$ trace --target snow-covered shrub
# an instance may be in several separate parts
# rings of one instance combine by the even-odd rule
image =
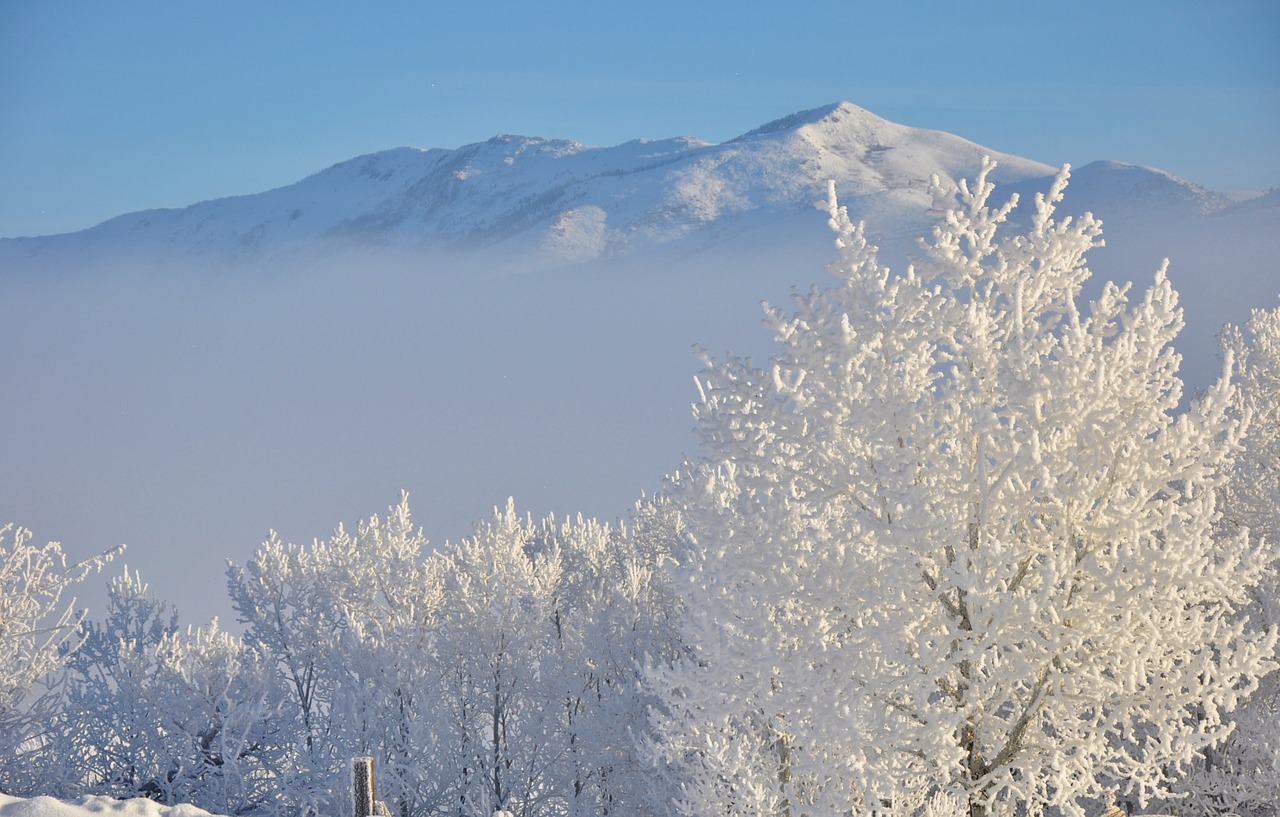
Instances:
[[[74,603],[62,604],[63,592],[121,552],[123,546],[91,559],[69,566],[58,542],[39,546],[31,544],[31,531],[10,525],[0,526],[0,791],[18,794],[39,792],[50,764],[58,765],[58,759],[46,753],[53,737],[48,730],[56,717],[58,697],[48,685],[76,645],[74,640],[84,613],[74,611]]]
[[[160,771],[169,767],[159,728],[160,712],[153,691],[158,675],[154,651],[162,641],[178,632],[178,613],[151,593],[137,572],[126,571],[109,584],[106,609],[102,621],[86,621],[82,627],[82,645],[69,659],[64,683],[65,703],[58,723],[59,754],[67,768],[64,795],[88,793],[125,797],[142,795]]]
[[[165,636],[154,650],[158,673],[152,690],[167,763],[143,792],[165,804],[191,803],[216,814],[278,814],[290,811],[278,803],[278,787],[284,778],[281,725],[276,718],[283,697],[273,667],[234,636],[221,630],[216,620],[208,625]]]
[[[144,796],[165,804],[191,803],[217,814],[280,814],[277,786],[287,773],[288,740],[278,716],[284,694],[273,667],[235,637],[221,630],[216,621],[206,626],[179,631],[176,614],[149,592],[137,574],[126,573],[111,584],[105,620],[84,626],[83,647],[70,658],[64,683],[66,702],[57,724],[59,754],[67,769],[63,781],[63,794],[93,793],[122,797]]]

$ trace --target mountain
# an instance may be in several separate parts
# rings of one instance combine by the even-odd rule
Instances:
[[[836,180],[842,195],[887,231],[918,222],[928,203],[926,191],[931,174],[953,180],[975,174],[983,154],[993,154],[1001,164],[996,178],[1010,182],[1045,175],[1051,167],[991,151],[953,135],[896,125],[851,104],[842,103],[795,114],[716,146],[691,138],[637,140],[613,147],[590,147],[571,141],[505,135],[454,150],[399,148],[354,158],[288,186],[258,194],[199,203],[183,209],[146,211],[121,216],[76,234],[0,241],[0,260],[75,268],[89,259],[118,254],[139,261],[165,264],[276,261],[302,255],[378,247],[414,253],[479,256],[478,266],[527,270],[629,255],[679,241],[691,246],[746,229],[753,216],[809,210],[813,200],[824,196],[827,179]]]
[[[594,148],[565,140],[504,136],[453,150],[400,148],[351,159],[279,190],[125,215],[77,234],[0,240],[1,380],[8,391],[0,406],[0,490],[4,516],[79,557],[128,541],[127,564],[172,590],[187,616],[231,618],[220,587],[225,558],[243,562],[271,528],[299,543],[383,509],[409,490],[417,520],[435,542],[457,538],[510,495],[527,512],[620,517],[642,492],[653,492],[692,448],[693,344],[760,357],[774,350],[760,323],[760,300],[785,304],[791,290],[829,281],[823,267],[834,255],[825,216],[812,208],[834,178],[841,198],[899,267],[929,223],[928,178],[972,178],[986,153],[999,160],[997,199],[1018,192],[1024,219],[1034,194],[1048,189],[1054,167],[983,148],[952,134],[904,127],[844,102],[784,117],[719,145],[683,137]],[[1238,203],[1157,170],[1101,161],[1075,169],[1061,210],[1101,216],[1107,244],[1090,257],[1097,278],[1147,283],[1165,255],[1186,310],[1188,327],[1178,342],[1190,386],[1203,387],[1215,376],[1217,330],[1277,301],[1280,215],[1276,193]],[[99,611],[101,588],[81,597]]]

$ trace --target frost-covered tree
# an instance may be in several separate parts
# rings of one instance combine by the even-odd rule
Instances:
[[[302,548],[271,537],[245,566],[229,570],[231,594],[250,645],[268,655],[288,696],[281,717],[293,735],[293,771],[278,783],[279,798],[301,812],[332,813],[341,809],[347,763],[352,756],[374,756],[380,796],[396,814],[486,817],[502,809],[529,817],[651,813],[655,806],[632,735],[653,699],[639,684],[644,661],[669,662],[675,648],[674,605],[660,566],[668,551],[669,513],[654,505],[641,506],[630,529],[587,521],[535,523],[509,505],[459,543],[432,552],[411,519],[406,497],[384,517],[361,522],[353,536],[340,527],[330,539]]]
[[[795,314],[766,311],[781,351],[762,369],[742,359],[708,360],[696,409],[703,457],[686,465],[668,487],[696,545],[678,573],[687,608],[683,639],[695,658],[656,678],[669,706],[657,719],[659,756],[683,776],[676,804],[680,814],[842,815],[939,807],[938,794],[959,798],[968,814],[1083,814],[1104,790],[1144,803],[1229,730],[1224,716],[1272,665],[1276,633],[1251,630],[1236,615],[1263,574],[1262,553],[1243,533],[1221,536],[1219,501],[1241,439],[1226,378],[1182,413],[1173,340],[1183,321],[1163,268],[1142,295],[1110,283],[1088,307],[1078,305],[1087,251],[1101,242],[1094,218],[1054,219],[1067,178],[1065,167],[1021,234],[1006,221],[1017,200],[990,207],[989,162],[971,187],[934,190],[941,219],[916,266],[892,275],[830,192],[829,211],[839,250],[836,286],[795,296]]]
[[[126,573],[111,584],[105,620],[83,626],[83,645],[69,660],[64,682],[65,704],[56,724],[56,747],[67,772],[60,775],[63,794],[93,793],[119,797],[145,796],[166,804],[191,803],[218,814],[277,814],[289,809],[280,807],[276,782],[287,774],[288,744],[283,740],[278,712],[284,695],[273,668],[239,639],[221,630],[216,621],[206,626],[179,631],[176,614],[150,592],[137,573]]]
[[[216,620],[207,625],[164,636],[153,652],[158,671],[152,692],[167,765],[157,770],[145,794],[166,804],[193,803],[215,814],[293,814],[287,804],[280,802],[278,787],[289,771],[282,724],[276,719],[283,697],[272,666],[238,638],[220,629]]]
[[[294,739],[293,772],[277,795],[303,813],[334,813],[344,806],[342,780],[352,756],[374,756],[378,766],[380,795],[390,802],[408,804],[413,814],[441,798],[434,775],[436,758],[430,738],[436,727],[430,694],[435,671],[431,645],[440,585],[425,557],[429,554],[426,537],[412,524],[407,495],[382,518],[375,516],[359,523],[353,535],[340,525],[331,537],[306,547],[285,543],[272,534],[243,567],[233,565],[228,572],[231,601],[246,629],[245,641],[272,661],[287,692],[287,702],[280,715]]]
[[[564,570],[560,554],[553,551],[534,561],[524,550],[532,535],[531,524],[519,518],[509,502],[506,509],[450,551],[442,574],[445,599],[437,649],[445,680],[443,695],[447,710],[444,750],[462,761],[455,784],[459,813],[481,815],[500,811],[546,813],[548,801],[564,800],[565,794],[557,766],[565,751],[559,737],[564,680],[553,660],[551,630],[556,610],[556,590]]]
[[[1270,572],[1253,592],[1253,602],[1244,609],[1253,627],[1262,629],[1280,624],[1280,507],[1280,309],[1255,310],[1245,332],[1229,330],[1223,344],[1239,365],[1238,413],[1249,422],[1244,448],[1226,492],[1224,527],[1231,534],[1245,528],[1265,552]],[[1190,807],[1207,814],[1275,815],[1280,807],[1280,689],[1280,670],[1269,673],[1232,717],[1235,728],[1223,746],[1207,750],[1203,764],[1195,767],[1182,784]]]
[[[156,680],[155,647],[178,632],[178,613],[151,592],[138,573],[126,570],[109,584],[105,614],[101,621],[86,621],[82,626],[80,647],[70,657],[64,679],[65,702],[58,720],[58,753],[65,767],[64,795],[88,793],[118,796],[138,796],[146,790],[159,770],[169,768],[157,725],[157,702],[152,693]]]
[[[69,567],[59,544],[33,545],[29,530],[7,525],[0,529],[0,791],[19,793],[38,793],[37,786],[44,781],[43,768],[56,759],[42,755],[52,742],[48,728],[55,718],[57,698],[48,687],[51,676],[66,660],[84,614],[74,610],[74,603],[63,605],[62,596],[67,589],[110,560],[122,547]]]
[[[633,730],[644,725],[644,713],[652,701],[640,688],[640,670],[645,661],[670,662],[675,649],[674,607],[661,573],[662,547],[652,548],[650,516],[640,511],[630,532],[581,518],[568,522],[522,520],[511,503],[446,555],[439,659],[445,674],[449,742],[442,748],[465,760],[458,786],[459,813],[485,815],[504,810],[519,814],[567,815],[648,814],[655,809],[636,749]]]

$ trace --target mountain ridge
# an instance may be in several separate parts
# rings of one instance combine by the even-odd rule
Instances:
[[[171,246],[177,257],[213,256],[223,262],[247,257],[273,240],[285,247],[333,238],[419,249],[458,249],[474,243],[505,241],[530,230],[541,230],[540,240],[526,243],[548,251],[544,263],[582,261],[581,255],[557,259],[554,240],[576,216],[575,204],[595,208],[587,219],[600,229],[593,257],[627,254],[633,247],[679,239],[689,227],[769,205],[803,206],[833,178],[844,200],[857,204],[875,229],[888,230],[895,221],[911,228],[931,174],[953,182],[975,173],[980,155],[992,155],[1000,163],[993,179],[1012,189],[1029,187],[1054,172],[1051,166],[991,150],[949,133],[895,124],[849,102],[837,102],[783,116],[718,145],[687,136],[629,141],[610,147],[594,147],[570,140],[506,134],[453,149],[402,146],[353,157],[288,184],[264,191],[202,201],[180,208],[157,208],[119,215],[84,230],[54,235],[0,239],[0,247],[32,257],[77,239],[104,249],[122,241]],[[1141,171],[1150,193],[1156,178],[1164,183],[1162,194],[1180,197],[1203,216],[1232,204],[1225,197],[1159,170],[1100,159],[1076,170],[1072,198],[1083,201],[1088,186],[1123,187],[1123,179]],[[646,178],[666,169],[669,178]],[[490,190],[473,189],[487,178]],[[243,205],[241,219],[229,211]],[[170,222],[167,234],[155,225]],[[515,201],[504,209],[497,201]]]
[[[186,207],[125,213],[81,232],[0,240],[0,254],[28,256],[106,252],[125,248],[172,262],[202,259],[220,263],[284,254],[317,242],[392,247],[411,251],[466,252],[508,244],[509,254],[531,257],[542,267],[620,256],[678,240],[711,224],[767,209],[804,210],[830,179],[880,227],[903,220],[925,200],[924,188],[933,172],[950,179],[974,173],[984,152],[998,156],[1001,177],[1012,181],[1046,174],[1048,166],[985,149],[953,135],[896,125],[848,103],[837,103],[787,116],[718,145],[690,137],[630,141],[611,147],[592,147],[566,139],[502,135],[455,149],[399,147],[351,158],[287,185],[258,193],[199,202]]]
[[[849,102],[838,102],[792,113],[717,145],[687,136],[629,141],[610,147],[589,146],[572,140],[505,134],[454,149],[398,147],[353,157],[290,184],[254,193],[120,215],[82,231],[57,235],[0,239],[0,260],[12,265],[76,269],[105,256],[124,255],[132,262],[165,266],[273,263],[343,251],[390,249],[400,253],[472,258],[476,267],[529,271],[629,256],[663,248],[688,253],[749,229],[762,218],[785,219],[824,195],[827,179],[835,180],[842,200],[879,238],[903,237],[923,230],[929,180],[934,174],[951,183],[976,174],[982,155],[992,156],[999,162],[992,179],[1011,192],[1043,187],[1053,167],[989,149],[952,134],[893,123]],[[1078,169],[1066,205],[1109,209],[1125,218],[1202,216],[1230,205],[1226,198],[1157,170],[1101,160]]]

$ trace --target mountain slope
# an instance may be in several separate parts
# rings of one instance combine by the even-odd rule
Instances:
[[[384,247],[419,253],[482,254],[487,265],[505,259],[526,269],[623,256],[690,237],[712,226],[731,232],[742,217],[805,208],[824,195],[827,179],[835,179],[842,194],[881,229],[897,229],[923,212],[930,175],[954,180],[975,173],[985,149],[953,135],[898,126],[845,102],[796,114],[717,146],[688,138],[634,141],[606,149],[568,141],[505,135],[454,150],[400,148],[350,159],[292,185],[262,193],[201,203],[179,210],[155,210],[121,216],[78,234],[0,241],[0,258],[56,259],[73,266],[79,257],[117,253],[169,263],[276,260],[317,248]],[[1050,167],[998,153],[1000,179],[1014,181],[1045,175]]]
[[[1062,211],[1075,215],[1091,212],[1105,219],[1103,226],[1110,230],[1120,227],[1124,229],[1146,228],[1208,216],[1233,207],[1230,198],[1159,170],[1111,161],[1096,161],[1072,170],[1070,182],[1061,206]],[[1001,196],[1017,192],[1029,205],[1035,193],[1047,189],[1051,176],[1027,179],[1000,187]],[[1031,207],[1021,209],[1021,215],[1029,214]]]

